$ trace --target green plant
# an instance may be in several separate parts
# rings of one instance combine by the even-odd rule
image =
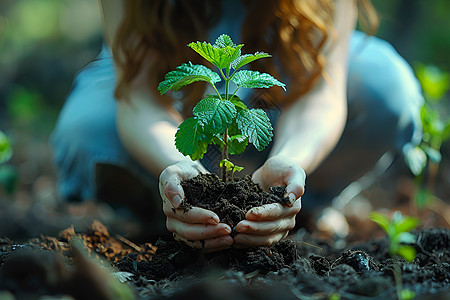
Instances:
[[[268,53],[260,52],[253,54],[241,54],[241,49],[244,45],[236,45],[228,35],[223,34],[218,37],[213,45],[206,42],[193,42],[187,45],[212,64],[218,69],[218,73],[203,65],[195,65],[190,62],[185,63],[165,75],[165,80],[158,85],[158,89],[162,95],[170,90],[177,91],[182,87],[198,81],[204,81],[212,86],[216,94],[208,95],[197,103],[193,110],[193,117],[187,119],[179,125],[175,138],[175,144],[177,148],[183,155],[190,156],[192,160],[197,160],[202,158],[210,144],[216,144],[220,146],[222,151],[222,160],[220,164],[222,171],[222,177],[226,182],[228,173],[242,170],[242,167],[236,166],[228,160],[228,156],[242,153],[251,142],[260,152],[269,144],[273,136],[271,123],[266,113],[261,109],[250,109],[235,95],[240,88],[268,88],[276,85],[284,89],[285,85],[267,73],[249,70],[240,70],[246,65],[258,59],[270,57]],[[216,83],[225,80],[225,93],[223,94],[217,90]],[[235,85],[234,91],[230,93],[230,83]]]
[[[398,259],[399,256],[410,262],[416,258],[416,251],[414,247],[410,245],[416,242],[416,236],[408,231],[410,231],[417,227],[420,221],[416,218],[402,215],[400,211],[396,211],[390,221],[388,217],[377,212],[372,212],[370,215],[370,219],[379,225],[386,233],[389,239],[389,253],[394,263],[394,274],[396,285],[398,299],[403,300],[411,299],[415,296],[413,292],[403,288],[400,265]]]
[[[13,148],[10,141],[6,135],[0,129],[0,186],[3,186],[4,190],[9,194],[13,193],[16,187],[18,179],[17,169],[13,166],[9,164],[6,164],[11,158],[13,154]]]
[[[0,130],[0,164],[7,162],[12,156],[13,152],[13,149],[9,140],[7,136]]]
[[[417,192],[415,198],[415,203],[417,208],[421,209],[427,206],[433,197],[435,181],[442,158],[440,150],[443,143],[450,140],[450,118],[441,116],[442,106],[444,103],[445,95],[450,88],[450,74],[442,71],[434,66],[418,64],[415,68],[417,76],[421,84],[425,100],[421,108],[420,115],[420,121],[422,125],[423,135],[422,139],[417,146],[409,146],[405,148],[405,161],[411,171],[415,177],[415,183],[417,187]]]

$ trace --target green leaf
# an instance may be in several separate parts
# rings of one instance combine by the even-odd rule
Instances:
[[[193,109],[193,115],[197,117],[203,124],[205,132],[212,135],[224,132],[227,127],[233,120],[237,113],[237,111],[233,103],[223,100],[216,98],[205,98],[200,101]]]
[[[254,54],[248,54],[242,55],[238,57],[231,63],[231,67],[236,70],[237,70],[245,65],[246,65],[256,60],[263,58],[271,57],[271,55],[267,53],[261,52],[257,52]]]
[[[432,163],[438,164],[441,162],[442,158],[442,156],[439,150],[433,148],[428,145],[424,144],[423,143],[420,147],[426,154],[429,158]]]
[[[248,144],[248,139],[245,137],[241,135],[234,135],[229,137],[228,144],[228,151],[230,155],[236,155],[240,154],[245,151],[246,148]]]
[[[229,100],[230,102],[234,104],[237,110],[237,112],[242,111],[240,110],[248,109],[246,105],[236,96],[234,97],[232,98],[234,99]]]
[[[243,44],[235,46],[229,46],[224,39],[224,44],[218,44],[212,45],[206,42],[193,42],[188,45],[191,48],[204,58],[220,69],[228,68],[233,60],[234,61],[241,53],[241,49],[244,45]]]
[[[213,85],[221,80],[219,75],[211,70],[205,66],[201,65],[195,65],[190,62],[188,63],[183,63],[181,66],[177,67],[175,71],[172,71],[166,74],[165,80],[159,83],[158,89],[162,95],[170,89],[177,91],[182,87],[198,81],[205,81]]]
[[[7,136],[0,130],[0,164],[6,162],[12,157],[13,153],[13,149],[9,140]]]
[[[233,175],[237,170],[239,172],[243,170],[244,168],[240,166],[238,166],[233,163],[227,159],[223,159],[220,163],[220,167],[226,166],[225,167],[227,172],[228,171],[232,171]]]
[[[405,162],[412,173],[416,176],[420,175],[425,167],[427,162],[427,157],[425,152],[418,146],[414,147],[410,146],[409,147],[405,146],[404,156],[405,160]]]
[[[268,88],[276,85],[282,87],[285,91],[285,84],[279,81],[272,76],[266,73],[261,73],[257,71],[245,70],[241,70],[234,73],[232,80],[238,87],[251,88]]]
[[[397,233],[407,232],[415,228],[420,224],[420,220],[416,218],[405,216],[401,221],[401,222],[394,223],[395,228]]]
[[[391,223],[395,224],[399,224],[399,223],[403,222],[404,218],[400,210],[395,210],[393,214]]]
[[[194,117],[191,117],[182,122],[179,126],[175,136],[175,143],[176,147],[184,156],[189,156],[194,160],[202,158],[210,141],[204,134],[203,129],[203,125],[201,121]]]
[[[400,232],[395,238],[396,242],[400,244],[413,244],[415,243],[417,239],[415,235],[409,232]]]
[[[193,154],[191,155],[190,156],[191,159],[195,161],[196,160],[202,159],[204,154],[207,152],[208,145],[212,142],[212,139],[204,136],[206,138],[200,140],[195,148],[195,150]]]
[[[266,113],[261,109],[252,109],[248,110],[243,110],[238,113],[236,120],[238,128],[241,132],[243,136],[248,138],[248,141],[254,145],[258,151],[262,151],[269,144],[271,140],[273,135],[272,131],[273,129],[269,119]]]
[[[225,48],[228,46],[234,48],[237,46],[232,40],[231,37],[225,34],[221,34],[216,40],[214,46],[214,47],[219,48]]]
[[[416,257],[416,251],[414,247],[405,245],[400,245],[397,250],[397,252],[396,254],[402,257],[409,262],[412,262]]]
[[[380,226],[387,234],[390,222],[390,221],[388,217],[377,212],[371,212],[370,215],[370,219]]]
[[[420,82],[425,95],[429,100],[437,102],[443,98],[445,94],[450,88],[450,74],[445,72],[441,71],[438,67],[430,65],[418,65],[416,69],[417,76]]]

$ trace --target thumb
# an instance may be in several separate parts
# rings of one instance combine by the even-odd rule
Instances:
[[[305,172],[300,167],[299,170],[287,178],[286,179],[286,188],[284,197],[288,197],[290,201],[290,206],[292,206],[294,202],[298,199],[304,194],[305,188],[305,183],[306,177]]]
[[[184,199],[184,192],[179,182],[168,182],[164,190],[164,194],[174,207],[174,208],[178,208],[181,204],[182,203],[182,199]]]

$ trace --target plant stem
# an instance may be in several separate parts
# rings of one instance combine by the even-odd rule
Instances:
[[[224,138],[223,136],[224,142],[224,144],[222,154],[222,160],[227,159],[228,159],[228,129],[226,129],[224,133]],[[225,164],[222,167],[222,180],[225,182],[229,181],[228,180],[227,176],[227,172]]]
[[[396,287],[397,296],[399,300],[403,300],[402,293],[403,287],[402,280],[402,276],[401,272],[400,263],[397,257],[393,256],[392,258],[394,263],[394,275]]]
[[[228,128],[227,128],[224,133],[223,139],[224,141],[224,145],[222,153],[222,160],[227,159],[228,159]],[[225,164],[224,164],[222,168],[222,180],[225,182],[229,181],[228,180],[227,172]],[[225,80],[225,100],[228,101],[229,82],[226,77]]]

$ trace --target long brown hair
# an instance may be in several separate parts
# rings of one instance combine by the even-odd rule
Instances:
[[[140,73],[144,72],[146,81],[150,91],[164,105],[170,105],[172,101],[159,95],[157,86],[167,72],[174,69],[183,62],[190,60],[195,63],[203,63],[199,56],[186,46],[190,41],[205,40],[208,31],[220,17],[220,1],[204,0],[129,0],[124,2],[125,16],[114,40],[112,49],[115,61],[121,70],[115,92],[116,99],[126,98],[132,83]],[[247,16],[243,23],[242,36],[246,53],[258,51],[268,52],[278,59],[280,63],[278,68],[273,59],[256,61],[251,69],[267,72],[280,79],[279,74],[286,74],[289,85],[289,93],[280,93],[280,89],[269,89],[264,91],[266,99],[283,106],[287,106],[311,89],[321,76],[326,62],[324,48],[327,41],[331,38],[333,30],[334,0],[247,0],[243,2],[247,10]],[[370,0],[358,0],[361,24],[373,32],[379,22]],[[186,112],[190,110],[195,103],[200,99],[205,87],[197,83],[189,87],[183,88]]]

